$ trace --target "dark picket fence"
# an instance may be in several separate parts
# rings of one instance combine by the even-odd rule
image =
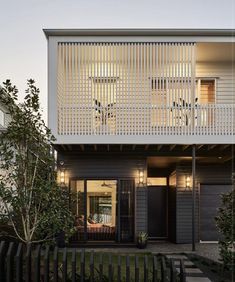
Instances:
[[[43,249],[40,245],[34,246],[29,245],[27,248],[20,243],[19,244],[12,242],[8,243],[3,240],[0,244],[0,281],[13,282],[32,282],[47,282],[51,281],[58,282],[62,281],[64,282],[73,281],[94,282],[98,281],[107,282],[115,281],[120,282],[124,281],[129,282],[133,281],[137,282],[176,281],[186,281],[184,261],[180,260],[179,268],[176,269],[174,260],[169,260],[162,256],[156,256],[144,255],[139,254],[134,256],[105,253],[101,253],[87,252],[83,249],[68,249],[66,248],[60,249],[56,247],[52,249],[48,246]]]

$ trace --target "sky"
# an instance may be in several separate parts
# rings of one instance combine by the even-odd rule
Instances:
[[[226,29],[235,28],[235,0],[229,0],[137,0],[0,0],[1,13],[0,20],[0,82],[10,79],[18,88],[20,92],[19,96],[20,100],[24,97],[27,79],[32,78],[36,81],[37,85],[40,89],[40,100],[43,111],[43,116],[46,121],[47,117],[47,41],[42,30],[44,28],[222,28]]]

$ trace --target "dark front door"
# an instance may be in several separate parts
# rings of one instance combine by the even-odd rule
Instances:
[[[221,238],[216,227],[215,218],[217,214],[218,209],[221,205],[222,203],[221,198],[221,194],[224,193],[231,191],[232,187],[231,185],[201,185],[200,188],[200,240],[205,241],[217,241]]]
[[[119,212],[120,216],[119,223],[120,221],[119,240],[122,242],[129,242],[133,241],[134,231],[134,192],[135,184],[134,180],[119,180]]]
[[[167,205],[166,207],[167,199],[167,187],[165,186],[148,186],[148,232],[149,238],[155,239],[160,238],[166,238],[167,236]]]

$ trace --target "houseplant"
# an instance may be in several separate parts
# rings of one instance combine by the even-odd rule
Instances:
[[[148,239],[148,234],[145,232],[139,232],[137,238],[137,247],[141,249],[142,249],[146,248]]]

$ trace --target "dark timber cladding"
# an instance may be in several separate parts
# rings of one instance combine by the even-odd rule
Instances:
[[[176,230],[176,243],[191,243],[192,237],[192,191],[185,188],[185,175],[190,175],[193,169],[189,166],[178,165],[176,168],[176,208],[175,212]],[[200,196],[200,186],[207,184],[215,184],[220,185],[223,191],[227,191],[227,186],[231,180],[231,166],[227,164],[228,165],[213,165],[207,166],[197,165],[196,174],[196,186],[195,217],[195,240],[198,241],[203,239],[200,235],[199,224],[201,215],[199,210]],[[214,201],[214,197],[211,197],[210,201]],[[211,185],[212,190],[214,185]],[[206,220],[205,218],[202,220]]]
[[[140,231],[148,231],[148,189],[144,186],[138,187],[138,176],[139,169],[143,169],[148,172],[148,177],[168,177],[167,200],[168,213],[167,218],[168,240],[178,243],[192,243],[192,186],[187,188],[185,182],[187,176],[192,176],[192,145],[187,145],[183,146],[179,145],[174,146],[170,152],[170,145],[122,145],[108,145],[85,145],[76,147],[72,145],[67,145],[60,149],[58,153],[58,163],[63,160],[67,176],[71,179],[85,178],[88,179],[135,179],[136,183],[135,192],[135,235]],[[208,214],[204,212],[205,205],[202,204],[210,193],[211,204],[218,198],[218,193],[212,193],[207,189],[219,186],[218,191],[226,191],[231,183],[232,166],[231,161],[232,155],[231,146],[225,145],[198,145],[196,154],[197,160],[195,184],[195,241],[204,240],[209,238],[204,236],[206,231],[203,227],[204,223],[210,221],[213,225],[213,219],[209,218]],[[164,168],[158,167],[160,159],[165,162],[165,157],[169,162],[173,157],[174,161],[170,163]],[[156,168],[153,161],[151,168],[148,156],[156,157]],[[211,210],[215,207],[211,205]],[[213,237],[217,236],[214,232]],[[203,187],[207,187],[206,191]],[[200,187],[205,190],[200,190]]]

